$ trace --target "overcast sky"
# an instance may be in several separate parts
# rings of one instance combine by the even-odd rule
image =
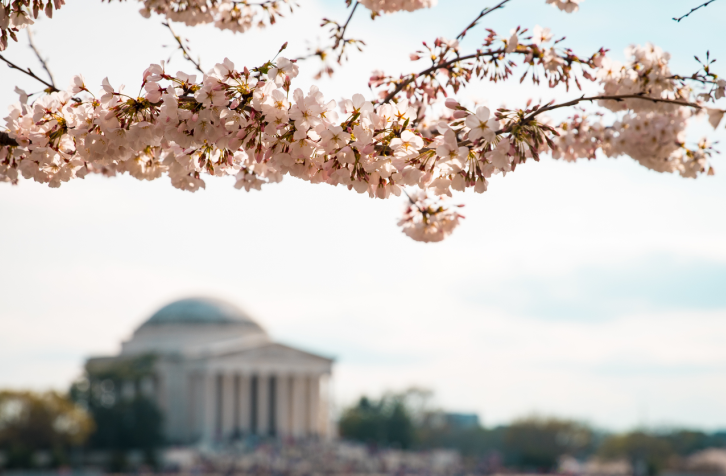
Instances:
[[[281,341],[336,357],[335,392],[340,405],[359,396],[418,384],[435,390],[437,404],[456,411],[476,411],[489,426],[533,412],[585,419],[604,428],[620,429],[641,425],[684,425],[715,429],[726,425],[726,161],[715,159],[717,176],[688,180],[647,170],[626,157],[568,164],[547,159],[519,167],[515,173],[493,179],[485,195],[459,194],[456,198],[466,204],[464,223],[442,244],[421,244],[406,238],[395,225],[401,200],[380,201],[326,185],[311,185],[292,178],[253,193],[234,190],[232,180],[208,179],[207,190],[194,194],[173,189],[166,178],[150,183],[127,177],[90,177],[52,189],[30,182],[0,186],[0,387],[65,389],[78,374],[86,356],[117,352],[119,343],[158,308],[172,300],[193,295],[219,296],[243,307]],[[547,26],[582,55],[605,45],[620,60],[627,44],[652,41],[673,54],[673,71],[692,73],[697,67],[692,57],[708,49],[719,58],[726,56],[721,23],[726,14],[726,3],[716,2],[680,23],[670,20],[701,2],[652,0],[586,0],[578,14],[567,15],[537,0],[514,0],[471,33],[464,49],[474,49],[488,26],[506,35],[514,26]],[[76,73],[84,73],[88,84],[99,85],[104,76],[135,91],[144,67],[169,56],[169,37],[157,18],[142,19],[135,2],[111,3],[75,0],[35,28],[37,41],[62,86]],[[372,22],[362,14],[353,19],[349,33],[369,43],[364,54],[353,54],[345,72],[319,83],[328,98],[361,92],[371,97],[366,85],[370,70],[414,71],[407,54],[438,35],[454,37],[487,1],[443,0],[432,10],[386,16]],[[343,1],[302,1],[300,11],[271,29],[235,35],[208,28],[180,29],[209,68],[227,56],[240,66],[262,63],[289,39],[291,56],[325,35],[317,26],[321,16],[344,19]],[[508,85],[475,84],[462,97],[479,98],[494,106],[524,104],[528,98],[568,98],[577,93]],[[3,68],[0,77],[0,108],[15,102],[12,88],[39,89],[30,79]],[[23,39],[6,51],[7,58],[40,71]],[[319,65],[303,62],[298,84],[306,89]],[[171,69],[192,70],[176,55]],[[692,137],[696,139],[709,129],[697,124]]]

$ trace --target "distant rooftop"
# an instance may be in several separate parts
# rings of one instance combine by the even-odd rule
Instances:
[[[237,306],[222,300],[202,297],[204,298],[189,298],[176,301],[164,306],[151,316],[142,326],[149,326],[167,324],[234,324],[245,323],[257,325],[253,319]]]

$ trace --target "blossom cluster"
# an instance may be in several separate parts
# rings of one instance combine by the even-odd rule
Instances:
[[[473,80],[481,79],[493,82],[505,81],[511,78],[520,59],[525,70],[519,82],[529,77],[536,86],[544,79],[550,88],[563,84],[568,90],[572,81],[579,87],[581,79],[594,79],[595,69],[606,53],[602,48],[589,57],[576,55],[572,50],[559,46],[550,29],[537,26],[530,31],[518,28],[508,36],[502,37],[490,28],[481,48],[470,54],[462,54],[458,40],[438,38],[431,44],[423,43],[424,48],[409,55],[412,61],[430,59],[433,65],[419,73],[390,76],[381,71],[374,71],[369,81],[369,86],[376,91],[380,100],[387,101],[400,94],[405,96],[411,103],[424,110],[443,95],[455,94]],[[579,80],[576,72],[581,72]]]
[[[264,183],[279,182],[285,173],[315,183],[337,184],[378,199],[400,194],[404,186],[416,186],[438,196],[469,188],[483,193],[492,174],[509,172],[520,162],[544,150],[553,130],[534,121],[519,131],[497,134],[506,117],[495,118],[485,106],[470,115],[456,103],[448,104],[461,119],[439,123],[434,130],[416,131],[417,111],[405,100],[376,107],[359,93],[338,103],[326,99],[315,85],[306,93],[299,89],[291,90],[291,81],[299,72],[296,64],[284,58],[255,69],[238,71],[227,58],[200,79],[181,72],[170,75],[161,64],[152,65],[143,73],[142,95],[134,98],[104,79],[102,90],[96,96],[90,92],[81,76],[74,77],[70,90],[48,94],[29,104],[26,94],[19,90],[20,101],[12,107],[5,124],[16,146],[0,147],[0,180],[15,182],[20,176],[56,187],[67,181],[95,172],[110,176],[125,173],[145,181],[168,175],[174,187],[194,191],[205,186],[203,175],[236,177],[236,188],[259,189]],[[450,230],[438,218],[414,225]]]
[[[702,140],[695,149],[686,147],[686,138],[689,119],[698,114],[691,108],[685,108],[676,103],[691,101],[693,94],[692,88],[676,80],[669,68],[670,55],[654,45],[647,44],[643,46],[631,46],[625,51],[630,60],[624,65],[606,58],[602,60],[597,75],[602,87],[601,97],[626,97],[618,100],[600,99],[599,105],[613,112],[624,112],[607,125],[603,116],[596,118],[578,114],[560,126],[561,131],[554,157],[572,161],[578,158],[594,158],[599,149],[606,157],[629,156],[644,166],[659,172],[678,173],[683,176],[693,178],[699,173],[712,171],[707,161],[712,151],[707,141]],[[722,86],[726,86],[726,82],[718,80],[712,90],[697,97],[702,100],[717,100],[724,96]],[[721,109],[709,109],[710,123],[715,129],[719,124],[724,113]],[[667,102],[645,101],[643,97],[671,100]]]
[[[594,158],[598,149],[611,156],[627,154],[648,168],[690,177],[705,171],[710,148],[705,141],[692,151],[684,147],[686,123],[691,116],[689,100],[693,92],[673,78],[668,67],[668,55],[649,45],[631,48],[632,60],[621,67],[597,55],[588,60],[604,92],[593,98],[619,116],[617,122],[609,127],[579,115],[555,129],[542,112],[578,103],[583,98],[556,106],[536,106],[523,110],[477,108],[470,110],[451,97],[444,102],[447,112],[436,119],[424,120],[425,108],[404,93],[376,103],[359,94],[338,101],[328,100],[315,85],[306,93],[291,86],[299,71],[297,63],[282,57],[251,69],[238,70],[227,58],[199,78],[182,72],[170,74],[163,63],[151,65],[143,72],[140,93],[131,96],[105,79],[98,94],[91,93],[82,76],[76,76],[67,90],[51,93],[31,102],[22,89],[6,120],[8,143],[0,143],[0,181],[17,182],[21,176],[54,187],[94,172],[109,176],[126,173],[143,181],[168,176],[174,187],[192,192],[205,187],[205,176],[234,176],[236,189],[254,190],[289,175],[314,183],[337,184],[378,199],[399,196],[408,187],[421,190],[407,193],[410,201],[399,224],[407,235],[419,241],[441,241],[462,219],[457,210],[440,199],[470,188],[479,193],[486,191],[490,176],[513,172],[518,165],[548,152],[561,159]],[[505,54],[534,54],[552,36],[542,28],[535,33],[537,48],[521,44]],[[719,99],[725,95],[721,84],[715,81],[709,97]],[[459,45],[442,39],[438,48],[453,49]]]
[[[359,0],[360,3],[372,11],[379,13],[391,13],[399,11],[414,11],[423,8],[431,8],[437,4],[439,0]],[[546,3],[555,5],[559,9],[568,13],[576,12],[583,0],[546,0]]]
[[[579,8],[579,4],[585,0],[546,0],[546,4],[551,4],[555,6],[559,9],[568,13],[572,13],[578,11]]]
[[[443,241],[458,225],[463,216],[458,213],[457,208],[464,205],[452,206],[447,204],[447,196],[433,196],[425,190],[417,190],[408,195],[409,202],[405,205],[402,216],[398,223],[404,233],[416,241],[427,242],[436,242]]]
[[[65,0],[22,0],[0,0],[0,51],[4,51],[7,47],[9,38],[17,42],[17,33],[21,30],[34,23],[34,19],[37,19],[40,12],[43,11],[48,18],[52,18],[53,10],[58,10],[61,6],[65,4]]]
[[[373,12],[382,13],[391,13],[399,11],[406,11],[410,12],[424,8],[430,8],[436,6],[439,0],[359,0],[359,2]]]
[[[265,14],[269,24],[274,24],[277,16],[281,17],[285,6],[291,10],[292,0],[265,0],[260,3],[253,3],[246,0],[185,0],[181,2],[177,0],[137,0],[143,4],[141,11],[143,16],[148,17],[152,12],[165,16],[168,20],[182,22],[190,26],[201,24],[212,23],[218,28],[223,30],[227,29],[237,32],[244,32],[254,25],[265,26]],[[376,13],[393,13],[401,11],[411,12],[419,9],[435,7],[439,0],[358,0],[363,6]],[[559,9],[569,13],[577,11],[582,0],[546,0],[546,3],[555,5]],[[22,0],[28,2],[35,0]]]
[[[147,18],[153,13],[164,16],[167,20],[179,22],[189,26],[212,23],[219,29],[242,33],[248,30],[254,26],[263,27],[268,24],[272,24],[287,11],[292,12],[293,1],[289,0],[265,0],[259,3],[242,0],[137,0],[143,4],[140,13]]]

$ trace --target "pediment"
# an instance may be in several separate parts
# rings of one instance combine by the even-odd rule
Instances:
[[[221,361],[242,359],[246,361],[287,362],[301,362],[305,361],[313,363],[326,364],[333,364],[333,359],[319,355],[279,343],[267,343],[258,346],[216,354],[214,358]]]

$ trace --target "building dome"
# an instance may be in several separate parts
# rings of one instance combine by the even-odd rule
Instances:
[[[222,300],[210,298],[189,298],[173,302],[161,308],[146,321],[142,326],[149,326],[171,324],[237,324],[244,323],[258,326],[256,322],[237,306]]]
[[[206,352],[213,348],[221,348],[232,344],[237,348],[269,341],[269,337],[264,329],[243,311],[233,304],[213,298],[188,298],[173,302],[161,308],[133,332],[131,339],[122,343],[122,354],[155,353],[195,353]]]

